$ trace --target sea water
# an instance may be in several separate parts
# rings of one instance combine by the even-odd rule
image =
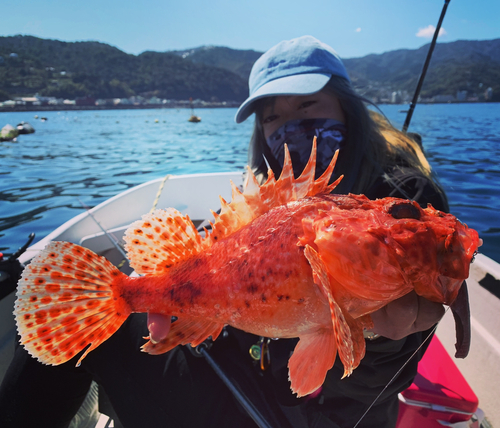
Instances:
[[[37,241],[66,221],[85,210],[84,206],[92,207],[112,196],[131,187],[165,175],[242,170],[247,162],[247,148],[252,129],[252,119],[240,125],[234,124],[235,109],[203,109],[196,112],[203,120],[198,123],[187,122],[191,112],[186,109],[146,109],[142,110],[120,110],[0,113],[0,128],[8,123],[14,126],[23,121],[31,123],[36,130],[35,134],[21,135],[16,141],[0,142],[0,251],[11,254],[26,241],[30,233],[35,232]],[[409,130],[422,135],[425,152],[448,196],[452,213],[478,231],[484,242],[481,252],[500,262],[500,104],[449,104],[417,105]],[[402,111],[408,106],[384,105],[380,109],[400,129],[406,116]]]

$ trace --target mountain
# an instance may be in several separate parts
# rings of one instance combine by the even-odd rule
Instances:
[[[234,73],[240,76],[247,82],[253,64],[263,53],[252,50],[236,50],[225,47],[205,46],[202,47],[180,51],[171,51],[171,52],[184,58],[188,58],[195,63],[208,65],[225,69]]]
[[[478,95],[483,96],[486,89],[492,86],[495,99],[500,102],[500,39],[480,41],[459,41],[447,43],[438,43],[435,47],[420,96],[428,98],[438,95],[456,95],[458,91],[467,91],[470,96]],[[415,50],[404,49],[378,54],[373,54],[358,58],[348,58],[343,61],[356,89],[367,97],[380,98],[390,98],[392,91],[405,91],[412,96],[414,92],[429,50],[430,43]],[[226,48],[209,46],[189,50],[172,52],[178,55],[190,58],[193,62],[206,64],[236,72],[247,81],[253,62],[263,53],[252,51],[239,51]]]
[[[97,98],[120,98],[135,95],[154,96],[176,100],[195,99],[242,102],[248,94],[247,80],[253,63],[263,53],[250,50],[236,50],[225,47],[205,46],[181,51],[159,52],[144,52],[139,55],[127,54],[112,46],[97,42],[65,42],[20,35],[11,37],[0,37],[0,101],[17,96],[30,96],[38,93],[42,95],[73,99],[77,97],[90,96]],[[433,97],[439,95],[456,95],[458,91],[466,91],[469,97],[484,97],[485,88],[493,88],[494,100],[500,101],[500,39],[480,41],[458,41],[436,45],[421,93],[422,97]],[[430,45],[426,45],[414,50],[404,49],[356,58],[346,58],[344,62],[355,86],[364,96],[380,100],[387,98],[396,90],[411,95],[414,91]]]
[[[207,100],[216,99],[223,101],[243,101],[248,94],[247,83],[243,78],[226,69],[192,61],[167,52],[145,52],[137,56],[127,54],[112,46],[97,42],[76,42],[72,43],[42,39],[30,36],[0,37],[0,92],[9,97],[32,95],[37,92],[42,95],[73,99],[77,97],[90,96],[98,98],[108,98],[127,97],[134,95],[156,96],[170,99],[185,100],[190,98]]]
[[[492,87],[499,101],[500,89],[500,39],[481,41],[459,41],[447,43],[438,43],[435,47],[422,89],[421,97],[432,97],[438,95],[456,95],[457,91],[467,91],[470,96],[483,93],[487,87]],[[388,91],[405,90],[413,94],[422,70],[430,45],[428,44],[416,50],[397,50],[381,54],[343,60],[355,86],[369,96],[380,94],[382,90]]]

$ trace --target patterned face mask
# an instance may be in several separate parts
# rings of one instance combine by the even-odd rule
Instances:
[[[317,154],[316,171],[315,176],[318,177],[325,171],[336,151],[344,146],[347,130],[344,124],[334,119],[300,119],[287,122],[267,138],[266,142],[275,158],[282,167],[284,160],[284,144],[286,143],[290,153],[295,177],[297,178],[302,172],[311,154],[313,137],[317,136]]]

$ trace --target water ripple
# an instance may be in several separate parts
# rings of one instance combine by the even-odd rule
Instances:
[[[30,233],[34,231],[38,240],[64,222],[84,210],[79,200],[89,206],[94,206],[112,196],[131,187],[164,175],[242,170],[247,163],[247,146],[252,130],[252,119],[239,126],[234,123],[235,109],[208,109],[197,112],[202,118],[202,122],[193,124],[186,121],[191,111],[184,109],[162,109],[158,110],[128,110],[65,112],[43,112],[48,119],[45,123],[33,118],[36,113],[0,113],[0,126],[28,121],[36,128],[35,134],[21,136],[17,142],[0,142],[0,251],[12,252],[24,243]],[[498,104],[448,104],[444,105],[417,105],[409,131],[421,133],[425,151],[448,195],[452,212],[465,222],[479,231],[485,243],[481,251],[500,262],[500,200],[499,196],[500,172],[500,109]],[[402,106],[381,106],[385,114],[400,128],[406,116],[398,111]]]

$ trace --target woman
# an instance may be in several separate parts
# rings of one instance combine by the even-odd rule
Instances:
[[[249,149],[249,163],[262,182],[266,179],[267,163],[278,176],[283,163],[283,151],[285,142],[291,152],[295,174],[299,175],[309,157],[313,135],[318,136],[318,176],[327,165],[336,149],[341,149],[335,175],[345,174],[345,178],[336,190],[343,193],[363,193],[371,198],[392,196],[416,199],[425,206],[429,201],[438,209],[447,210],[446,198],[431,176],[430,168],[418,144],[389,125],[381,115],[368,112],[362,99],[353,90],[344,67],[334,50],[309,36],[277,44],[257,61],[250,76],[250,95],[237,112],[236,121],[241,122],[255,112],[255,126]],[[251,427],[256,425],[235,401],[233,395],[201,357],[187,347],[178,347],[165,355],[151,356],[137,351],[148,328],[153,340],[160,340],[168,333],[170,320],[162,315],[149,314],[149,319],[142,315],[133,315],[116,334],[85,358],[78,369],[74,361],[55,367],[43,366],[33,359],[20,346],[0,392],[1,426],[19,426],[30,421],[22,406],[30,407],[33,426],[65,427],[83,399],[91,381],[96,380],[105,390],[121,422],[127,427],[158,426]],[[337,360],[321,389],[311,396],[297,399],[289,389],[287,362],[296,343],[294,339],[271,341],[229,327],[212,345],[210,354],[274,427],[353,427],[377,396],[430,333],[430,329],[443,315],[443,306],[427,301],[411,293],[373,314],[374,330],[367,333],[367,353],[351,377],[341,380],[344,366]],[[375,404],[358,427],[391,427],[395,425],[398,406],[397,393],[410,386],[422,351],[412,359]]]
[[[335,178],[343,174],[345,178],[334,192],[363,194],[372,199],[390,196],[417,200],[424,208],[429,203],[443,211],[449,211],[444,193],[432,176],[431,169],[419,144],[394,128],[379,114],[368,111],[362,98],[353,90],[343,64],[333,49],[310,36],[306,36],[294,40],[282,42],[263,55],[254,65],[250,79],[250,96],[236,113],[236,121],[241,122],[255,111],[255,125],[249,149],[249,164],[262,183],[267,176],[267,163],[271,166],[275,174],[279,176],[283,159],[283,149],[285,142],[290,150],[295,175],[299,176],[310,155],[313,135],[318,135],[318,176],[324,171],[336,149],[340,149],[339,157],[334,174]],[[383,320],[392,307],[374,315],[378,331],[388,338],[398,339],[416,331],[428,328],[443,314],[441,306],[428,301],[418,300],[416,295],[407,298],[403,315],[409,316],[407,322],[383,324]],[[415,315],[414,311],[407,312],[406,305],[412,306],[418,302],[422,314]],[[429,320],[420,318],[425,316],[429,311]]]
[[[249,79],[250,95],[237,112],[235,121],[242,122],[255,112],[255,125],[249,149],[249,163],[260,180],[265,181],[268,164],[278,177],[283,163],[283,145],[287,144],[291,154],[295,176],[299,175],[309,158],[313,135],[318,136],[318,176],[324,171],[336,149],[340,150],[334,178],[344,174],[344,179],[334,192],[363,194],[372,199],[390,196],[415,200],[425,207],[429,202],[436,208],[447,212],[448,206],[444,193],[432,176],[431,169],[420,146],[413,140],[390,125],[382,115],[368,111],[363,100],[353,89],[343,64],[333,49],[309,35],[296,39],[282,42],[269,50],[255,64]],[[367,354],[350,378],[341,380],[342,368],[338,361],[329,373],[321,394],[322,406],[309,402],[309,407],[342,426],[353,426],[396,372],[429,334],[428,330],[441,318],[444,312],[442,305],[432,302],[411,293],[372,314],[375,327],[372,332],[367,332]],[[419,358],[414,358],[374,406],[366,420],[358,426],[395,426],[398,408],[397,393],[411,385]]]

